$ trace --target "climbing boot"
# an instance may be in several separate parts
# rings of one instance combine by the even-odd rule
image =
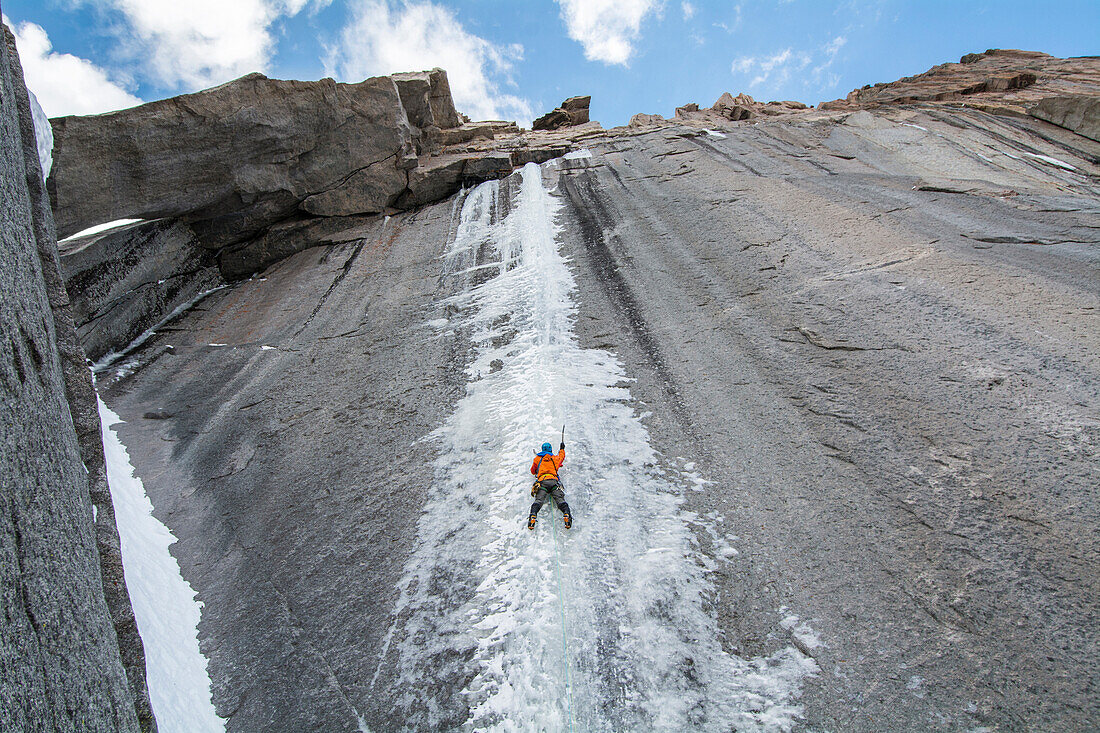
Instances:
[[[530,514],[527,525],[529,530],[533,530],[536,526],[537,518],[535,514]]]
[[[571,515],[568,513],[563,513],[563,520],[564,526],[567,530],[571,528],[572,522]]]

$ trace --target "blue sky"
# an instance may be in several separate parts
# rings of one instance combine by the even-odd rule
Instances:
[[[1033,49],[1061,56],[1100,54],[1100,0],[1052,2],[905,2],[898,0],[531,0],[117,0],[0,0],[5,19],[16,33],[28,83],[50,115],[102,112],[211,86],[256,70],[278,78],[359,80],[372,75],[437,66],[447,67],[458,107],[472,117],[529,120],[575,94],[592,94],[592,117],[607,126],[625,124],[635,111],[671,115],[676,106],[692,101],[708,106],[724,91],[748,93],[760,100],[795,99],[811,104],[844,96],[855,87],[923,72],[934,65],[992,47]]]

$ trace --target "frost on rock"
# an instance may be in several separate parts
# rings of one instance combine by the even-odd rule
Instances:
[[[544,186],[541,169],[532,162],[506,182],[485,182],[463,199],[456,236],[445,256],[445,271],[459,292],[442,305],[453,315],[446,323],[473,343],[466,395],[432,439],[440,444],[434,487],[418,528],[419,544],[406,566],[388,644],[397,650],[400,689],[424,691],[401,702],[411,729],[435,729],[463,714],[471,730],[789,730],[802,711],[796,701],[805,678],[818,672],[816,662],[789,645],[766,657],[745,659],[724,651],[713,605],[715,594],[682,497],[703,479],[687,470],[664,465],[630,399],[628,375],[614,353],[581,347],[574,333],[576,285],[557,242],[559,200]],[[532,448],[557,435],[567,420],[567,451],[562,477],[576,524],[566,534],[559,511],[544,506],[535,532],[527,529]],[[438,680],[469,680],[458,697]]]
[[[140,479],[136,477],[127,451],[112,427],[122,421],[100,398],[99,405],[109,484],[120,537],[124,572],[140,635],[145,648],[148,686],[153,710],[161,733],[224,731],[224,721],[216,715],[211,699],[211,684],[207,669],[207,661],[199,649],[197,631],[201,608],[193,590],[182,576],[178,565],[169,552],[169,546],[177,540],[164,525],[151,514],[153,509]]]
[[[48,178],[52,165],[52,155],[54,139],[52,126],[34,94],[28,90],[29,98],[36,138],[39,159],[44,180]]]

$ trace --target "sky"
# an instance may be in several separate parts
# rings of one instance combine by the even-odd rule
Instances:
[[[457,108],[474,119],[509,119],[525,125],[572,95],[592,95],[591,116],[607,127],[626,124],[637,111],[672,116],[676,107],[692,101],[708,107],[724,92],[746,92],[761,101],[792,99],[811,104],[838,98],[865,84],[891,81],[987,48],[1024,48],[1063,57],[1100,54],[1100,0],[953,0],[462,0],[0,0],[4,21],[14,30],[28,85],[50,116],[100,113],[210,87],[257,70],[273,78],[314,80],[327,76],[351,83],[373,75],[438,67],[447,69]]]

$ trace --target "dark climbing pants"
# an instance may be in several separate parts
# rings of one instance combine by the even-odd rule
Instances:
[[[540,482],[535,501],[532,505],[531,510],[531,515],[537,515],[543,505],[548,499],[552,497],[556,505],[563,514],[570,514],[569,507],[564,497],[564,491],[559,481],[552,479],[547,479]]]

